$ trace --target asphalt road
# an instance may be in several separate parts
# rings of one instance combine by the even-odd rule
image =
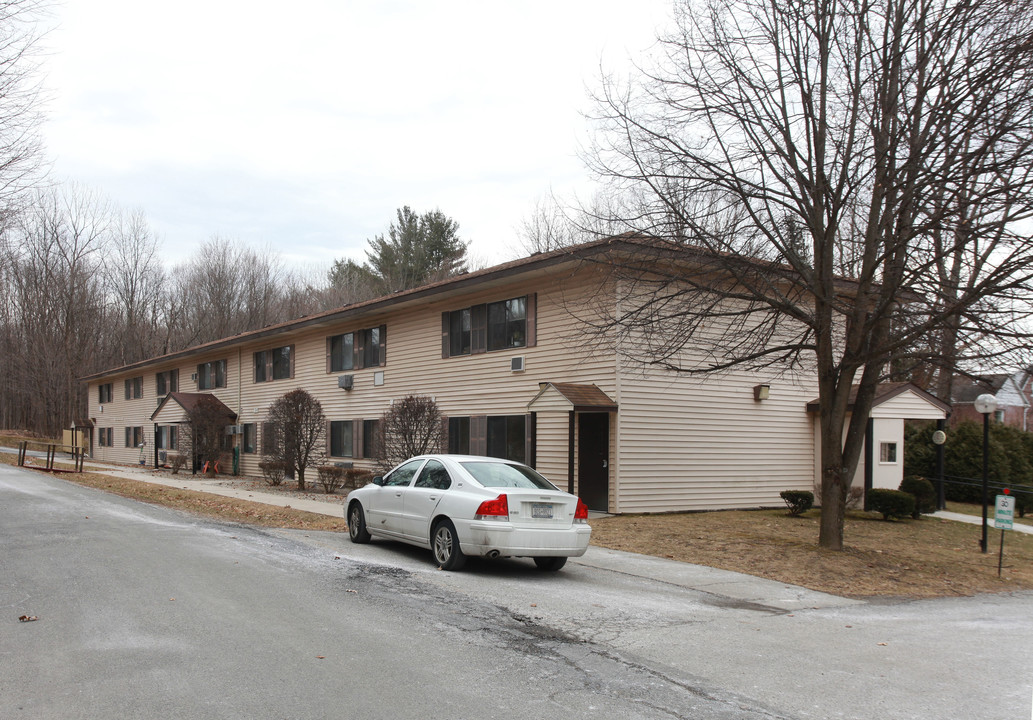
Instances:
[[[608,555],[604,564],[569,563],[559,574],[538,573],[530,561],[472,562],[465,573],[436,571],[427,552],[389,543],[354,546],[338,535],[261,529],[211,522],[87,489],[21,469],[0,465],[0,718],[618,718],[1009,718],[1029,716],[1033,596],[1026,594],[878,605],[827,601],[771,583],[749,602],[719,593],[720,577],[702,591],[676,579],[675,567]],[[791,609],[783,600],[787,594],[816,604]],[[40,618],[19,623],[21,614]]]

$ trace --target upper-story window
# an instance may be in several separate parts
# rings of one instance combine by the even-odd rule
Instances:
[[[512,299],[477,305],[443,313],[442,320],[442,357],[447,357],[534,346],[536,342],[536,294],[530,294]]]
[[[449,312],[449,343],[450,347],[449,354],[453,356],[471,354],[471,308]]]
[[[384,366],[386,362],[386,324],[376,327],[327,337],[327,372],[331,373],[373,367]]]
[[[143,396],[143,376],[133,378],[125,379],[125,400],[138,399]]]
[[[178,391],[178,385],[179,369],[175,369],[163,372],[156,373],[156,393],[159,397],[163,397],[169,393]]]
[[[269,350],[261,351],[254,353],[254,377],[256,383],[290,378],[294,376],[293,351],[294,346],[288,345]]]
[[[526,312],[527,300],[526,296],[505,301],[487,304],[487,349],[490,351],[521,347],[525,347],[527,343],[526,328]]]
[[[101,404],[113,402],[113,383],[106,383],[98,386],[98,402]]]
[[[197,365],[197,385],[198,389],[212,389],[226,387],[227,382],[226,375],[226,359],[213,361]]]
[[[354,333],[345,333],[338,335],[332,336],[328,338],[328,361],[329,363],[328,372],[340,372],[353,369],[355,364],[354,361]]]

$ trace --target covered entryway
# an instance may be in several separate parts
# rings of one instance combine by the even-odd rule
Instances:
[[[580,496],[590,510],[609,512],[611,485],[614,478],[611,465],[611,414],[617,413],[617,404],[599,388],[594,385],[568,383],[541,383],[539,392],[527,407],[535,417],[536,436],[535,443],[536,468],[558,485],[562,485],[561,478],[566,477],[567,490]]]
[[[951,406],[913,384],[902,383],[882,383],[878,385],[867,424],[864,451],[860,459],[851,485],[866,492],[873,488],[897,489],[903,479],[904,441],[904,420],[934,420],[943,423],[950,412]],[[815,487],[820,487],[820,453],[815,452]],[[815,416],[814,426],[815,448],[820,447],[820,426]],[[819,402],[815,400],[807,405],[807,410],[816,415],[820,408]],[[852,388],[848,412],[852,412],[856,386]]]
[[[609,503],[609,413],[578,413],[578,490],[581,498],[590,510],[607,512]]]
[[[237,415],[213,394],[201,393],[172,392],[163,398],[150,418],[154,425],[154,467],[158,468],[165,463],[169,453],[179,452],[181,442],[191,453],[191,468],[193,473],[199,469],[199,458],[188,437],[181,438],[179,430],[186,427],[189,433],[192,417],[204,418],[205,423],[216,428],[221,439],[233,437],[225,433],[225,427],[235,422]]]

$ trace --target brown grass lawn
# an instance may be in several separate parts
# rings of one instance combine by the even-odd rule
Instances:
[[[844,596],[938,597],[1033,589],[1033,536],[1006,531],[1002,577],[996,576],[1000,531],[990,530],[990,554],[979,553],[980,526],[926,517],[919,520],[885,522],[873,514],[849,512],[845,530],[846,549],[840,553],[818,549],[818,509],[794,519],[781,510],[765,510],[618,516],[591,520],[593,545],[741,572]],[[346,532],[344,519],[93,473],[61,473],[60,478],[116,494],[217,519],[271,527]],[[0,454],[0,462],[14,463],[15,456]]]
[[[1002,577],[997,576],[998,551],[1001,531],[989,529],[989,554],[979,552],[980,526],[927,517],[917,520],[885,522],[877,514],[849,511],[844,533],[846,548],[843,552],[824,551],[817,546],[819,510],[811,510],[799,518],[789,517],[784,509],[611,517],[593,520],[592,544],[742,572],[840,595],[858,597],[881,596],[934,597],[1033,589],[1033,535],[1006,531]]]

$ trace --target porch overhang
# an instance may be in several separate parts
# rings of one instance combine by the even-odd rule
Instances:
[[[619,406],[604,392],[594,384],[558,383],[544,382],[539,384],[540,390],[527,406],[530,412],[616,412]]]
[[[150,418],[153,423],[162,425],[181,424],[189,422],[189,415],[195,409],[203,407],[226,417],[228,424],[232,424],[238,416],[233,411],[214,395],[207,393],[197,393],[171,392],[161,402]]]

